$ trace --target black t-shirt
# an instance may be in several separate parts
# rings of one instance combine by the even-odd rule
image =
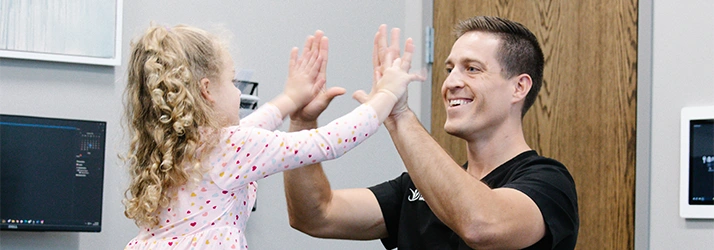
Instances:
[[[529,196],[540,209],[546,224],[546,234],[539,242],[525,249],[574,249],[578,234],[579,222],[575,184],[568,170],[560,163],[552,159],[539,156],[535,151],[526,151],[499,166],[481,180],[492,188],[508,187],[518,190]],[[389,236],[381,240],[386,249],[392,249],[396,247],[401,250],[414,249],[470,249],[460,237],[438,219],[424,201],[407,172],[394,179],[369,188],[375,195],[381,208]]]

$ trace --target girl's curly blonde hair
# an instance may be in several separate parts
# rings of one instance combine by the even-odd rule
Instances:
[[[165,27],[152,24],[145,33],[131,44],[131,56],[128,63],[128,76],[125,97],[125,123],[130,141],[128,153],[123,158],[129,169],[131,181],[125,193],[125,217],[135,220],[136,225],[152,227],[158,225],[157,210],[168,206],[172,189],[200,177],[202,171],[198,152],[209,149],[201,143],[202,135],[199,129],[206,131],[218,131],[218,122],[213,116],[211,105],[201,95],[200,79],[207,78],[213,81],[218,79],[223,65],[222,57],[225,53],[225,45],[203,30],[187,26]],[[204,132],[204,142],[208,139]]]

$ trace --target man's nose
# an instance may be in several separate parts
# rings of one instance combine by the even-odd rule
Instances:
[[[448,89],[451,88],[458,88],[463,87],[462,75],[461,74],[457,69],[453,69],[447,76],[445,80],[444,79],[443,87]]]

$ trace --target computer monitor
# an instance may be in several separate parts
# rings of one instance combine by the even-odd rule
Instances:
[[[101,231],[101,224],[105,154],[106,122],[11,115],[2,114],[0,120],[0,229],[19,231],[52,231],[97,232]]]

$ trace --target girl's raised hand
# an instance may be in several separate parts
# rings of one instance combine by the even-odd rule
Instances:
[[[300,109],[314,99],[317,94],[324,90],[325,82],[325,70],[327,61],[328,43],[328,38],[324,36],[323,31],[317,30],[314,36],[309,36],[306,40],[302,54],[298,59],[298,48],[293,48],[290,54],[289,71],[284,90],[284,94],[290,98],[296,106],[295,108]]]

